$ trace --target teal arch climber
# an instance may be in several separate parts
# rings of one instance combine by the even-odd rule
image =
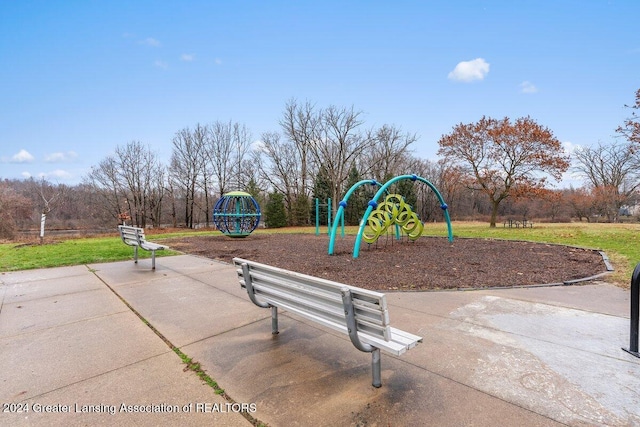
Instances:
[[[432,183],[425,179],[415,175],[403,175],[393,178],[380,187],[369,203],[361,222],[354,246],[353,254],[353,258],[358,258],[360,245],[368,219],[372,212],[378,205],[377,201],[392,184],[399,181],[407,179],[424,183],[434,192],[440,203],[443,210],[447,225],[448,235],[448,241],[453,242],[453,236],[451,223],[447,205],[438,190]],[[337,232],[337,225],[339,221],[344,215],[344,211],[347,206],[348,199],[355,190],[360,186],[368,183],[374,185],[380,185],[376,180],[363,180],[353,185],[340,203],[330,235],[330,239],[328,252],[331,256],[334,252],[335,237]]]
[[[337,232],[337,227],[339,222],[343,221],[344,217],[344,211],[347,206],[347,202],[350,197],[360,186],[364,185],[369,184],[373,186],[377,186],[381,185],[375,180],[361,180],[355,184],[349,189],[340,203],[336,214],[334,220],[330,234],[329,250],[328,251],[329,255],[332,255],[334,251],[334,247],[335,239]]]

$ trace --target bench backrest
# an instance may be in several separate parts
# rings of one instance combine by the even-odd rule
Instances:
[[[238,258],[233,259],[242,286],[246,288],[242,265],[246,263],[249,267],[250,278],[255,294],[258,299],[320,323],[333,329],[342,332],[347,333],[345,310],[342,298],[343,289],[348,288],[351,293],[355,311],[356,322],[358,331],[385,341],[389,341],[391,334],[391,330],[386,299],[384,294],[347,285]]]
[[[141,228],[131,226],[119,225],[118,228],[120,232],[123,242],[128,245],[133,246],[138,246],[142,244],[145,240],[144,230]]]

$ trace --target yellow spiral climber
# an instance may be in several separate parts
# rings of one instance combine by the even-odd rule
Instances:
[[[399,194],[390,194],[385,197],[385,201],[372,211],[367,221],[367,225],[362,235],[365,242],[370,244],[376,242],[379,237],[386,232],[391,225],[398,225],[406,233],[410,240],[416,240],[422,234],[424,226],[417,215]]]

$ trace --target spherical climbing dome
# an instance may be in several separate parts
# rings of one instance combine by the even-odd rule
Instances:
[[[260,208],[257,202],[249,193],[239,191],[235,191],[224,194],[215,204],[213,214],[213,221],[218,229],[227,236],[234,237],[246,237],[258,226],[261,215]]]

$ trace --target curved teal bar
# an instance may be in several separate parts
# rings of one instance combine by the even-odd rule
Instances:
[[[338,208],[330,234],[330,239],[328,251],[328,255],[332,255],[334,252],[335,237],[336,235],[339,222],[344,221],[343,217],[344,215],[344,210],[347,204],[349,198],[357,188],[368,183],[372,185],[380,185],[376,180],[361,180],[355,184],[348,190],[343,199],[339,204],[339,208]]]

